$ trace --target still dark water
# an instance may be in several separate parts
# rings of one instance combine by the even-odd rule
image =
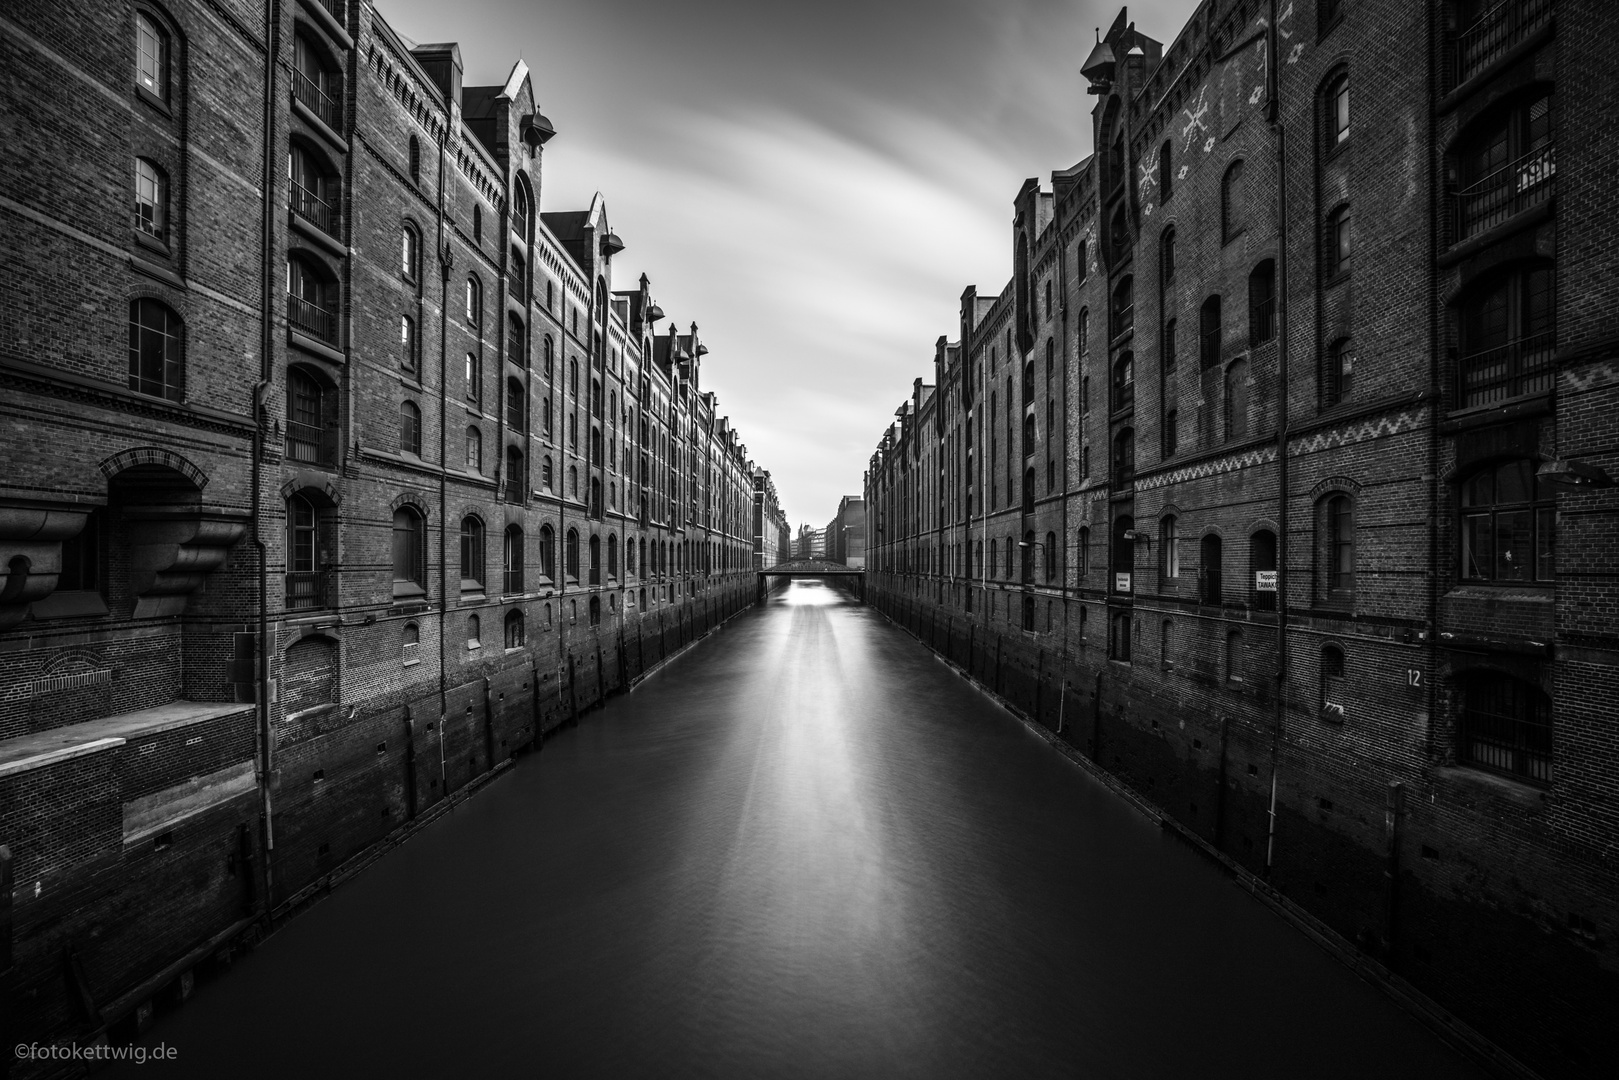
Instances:
[[[1252,1078],[1474,1077],[1482,1074],[1189,850],[1132,811],[875,614],[819,583],[800,582],[570,731],[292,923],[151,1031],[146,1041],[177,1047],[178,1061],[124,1069],[121,1075],[224,1077],[920,1077]]]

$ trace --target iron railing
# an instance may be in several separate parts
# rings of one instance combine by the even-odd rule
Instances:
[[[1502,56],[1550,21],[1553,5],[1552,0],[1503,0],[1481,13],[1472,25],[1455,33],[1448,44],[1445,59],[1447,91],[1455,88]]]
[[[285,575],[286,581],[285,601],[287,610],[309,610],[325,608],[330,605],[330,574],[325,571],[309,572],[289,572]]]
[[[1554,372],[1553,360],[1556,343],[1555,330],[1524,337],[1495,348],[1464,356],[1459,359],[1460,393],[1462,407],[1487,404],[1510,398],[1543,392],[1552,388]]]
[[[292,88],[294,99],[312,112],[328,127],[335,132],[340,132],[342,127],[342,111],[339,103],[326,93],[325,88],[303,71],[295,71],[295,77]]]
[[[1554,144],[1548,143],[1527,153],[1455,193],[1453,197],[1455,212],[1455,239],[1459,241],[1495,226],[1513,215],[1546,201],[1554,192],[1555,166]]]
[[[337,316],[335,312],[294,294],[289,294],[288,318],[293,328],[329,344],[335,345],[337,341]]]
[[[329,235],[337,237],[340,229],[337,205],[334,200],[330,201],[298,183],[297,181],[291,181],[290,200],[292,209],[301,216],[313,223]]]
[[[341,26],[344,21],[344,0],[316,0],[326,10]]]
[[[287,459],[298,462],[323,465],[329,465],[335,462],[337,441],[335,428],[307,424],[288,420],[286,424],[285,455]]]
[[[1553,731],[1545,710],[1526,698],[1534,692],[1503,680],[1468,686],[1463,719],[1463,755],[1468,763],[1542,783],[1551,783],[1553,760]]]

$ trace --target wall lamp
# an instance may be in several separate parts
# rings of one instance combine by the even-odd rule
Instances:
[[[1597,488],[1610,488],[1615,486],[1615,481],[1600,467],[1585,462],[1567,459],[1553,459],[1542,464],[1537,471],[1537,478],[1551,481],[1563,486]]]
[[[1133,542],[1137,542],[1146,544],[1150,550],[1152,542],[1152,537],[1150,533],[1140,531],[1133,529],[1127,529],[1122,534],[1122,538]]]

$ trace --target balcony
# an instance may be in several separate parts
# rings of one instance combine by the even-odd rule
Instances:
[[[335,591],[331,586],[331,573],[324,571],[308,572],[290,572],[285,575],[286,581],[285,607],[288,611],[317,610],[329,607]]]
[[[289,294],[288,319],[293,329],[335,347],[338,339],[336,313],[300,296]]]
[[[339,236],[340,228],[338,206],[296,182],[292,181],[290,189],[290,204],[293,211],[316,225],[325,233],[335,238]]]
[[[1503,0],[1482,13],[1471,26],[1455,34],[1448,44],[1445,60],[1446,91],[1454,89],[1504,55],[1550,21],[1553,7],[1552,0]]]
[[[323,87],[303,71],[295,71],[292,88],[294,98],[312,113],[333,132],[342,133],[342,111],[339,103],[326,93]]]
[[[1464,356],[1459,359],[1461,405],[1465,407],[1489,404],[1506,399],[1548,391],[1553,384],[1554,374],[1553,356],[1556,344],[1555,330],[1524,337],[1495,348]]]
[[[333,428],[286,421],[285,455],[288,460],[315,465],[330,466],[336,463],[337,431]]]
[[[1474,183],[1457,191],[1453,196],[1455,239],[1460,241],[1494,227],[1512,216],[1550,199],[1554,191],[1555,167],[1555,146],[1549,143],[1525,154]]]

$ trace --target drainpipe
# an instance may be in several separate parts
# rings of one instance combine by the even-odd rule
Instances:
[[[443,738],[442,726],[447,715],[446,652],[450,592],[449,583],[449,540],[447,490],[448,444],[448,371],[447,314],[451,303],[449,285],[453,263],[448,243],[444,211],[446,166],[445,143],[440,139],[438,159],[438,193],[436,201],[436,238],[441,276],[441,297],[439,320],[440,360],[439,396],[440,440],[439,469],[440,584],[439,653],[438,675],[441,723],[441,747]],[[455,123],[454,103],[447,94],[445,100],[447,122]],[[485,705],[485,724],[487,729],[489,720],[486,700]]]
[[[250,528],[257,561],[257,659],[255,685],[255,709],[261,841],[260,845],[261,911],[268,920],[274,907],[272,857],[274,844],[271,785],[273,758],[270,719],[270,651],[268,607],[268,552],[265,540],[261,499],[264,444],[263,398],[273,381],[274,320],[273,315],[277,261],[275,257],[275,206],[273,196],[277,182],[276,95],[281,16],[280,0],[271,0],[265,10],[265,84],[263,104],[261,235],[262,266],[260,378],[252,388],[250,400],[254,430],[252,442]]]
[[[1288,290],[1287,259],[1288,250],[1285,128],[1280,119],[1277,97],[1277,0],[1270,0],[1267,52],[1267,121],[1276,135],[1278,238],[1275,297],[1279,374],[1277,452],[1279,478],[1277,560],[1277,661],[1275,707],[1270,749],[1270,784],[1264,876],[1268,881],[1272,872],[1276,831],[1279,754],[1286,713],[1289,660],[1287,627],[1289,508],[1288,438],[1289,434],[1289,368],[1287,302]]]

